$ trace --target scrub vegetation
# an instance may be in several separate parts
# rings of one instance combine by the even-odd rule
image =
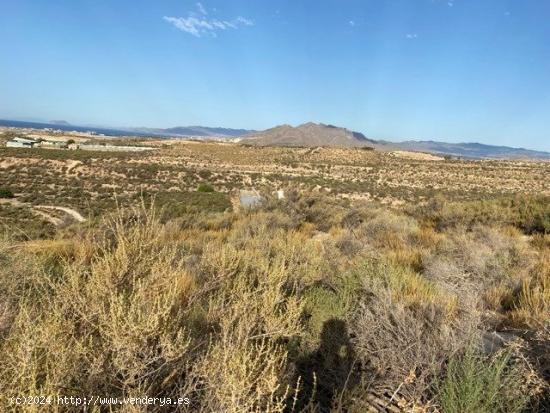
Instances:
[[[482,412],[544,411],[547,407],[550,283],[550,235],[528,224],[535,218],[510,212],[508,203],[491,206],[503,210],[477,222],[458,204],[447,203],[444,213],[438,205],[411,208],[407,213],[372,204],[337,201],[315,195],[293,193],[284,200],[267,199],[256,211],[218,212],[184,211],[168,218],[143,200],[140,207],[120,210],[94,222],[67,228],[51,238],[17,244],[6,234],[0,243],[0,332],[0,393],[7,396],[20,394],[190,397],[189,411],[265,412],[314,411],[365,412],[391,408],[409,411]],[[544,208],[543,199],[525,199],[534,215]],[[471,209],[481,211],[488,206],[483,202]],[[453,208],[464,212],[458,220]]]
[[[190,406],[89,406],[87,411],[153,412],[170,411],[209,412],[542,412],[550,410],[550,204],[548,181],[535,179],[548,175],[548,165],[527,162],[409,161],[370,151],[347,149],[347,156],[333,162],[327,149],[254,148],[208,143],[189,143],[162,148],[157,154],[75,154],[68,151],[5,151],[0,162],[0,188],[10,188],[14,196],[0,202],[0,402],[2,411],[43,411],[41,406],[12,406],[8,397],[20,395],[190,398]],[[251,208],[239,207],[234,191],[257,188],[263,202]],[[78,209],[87,221],[72,222],[59,211],[40,209],[40,205],[59,205]],[[506,184],[483,193],[489,175],[502,166]],[[446,183],[445,191],[425,186],[445,174],[463,174],[463,180]],[[386,170],[387,180],[352,179],[352,171],[366,174],[372,167],[379,178]],[[51,411],[76,411],[74,406],[51,406]],[[278,200],[273,191],[284,187],[284,198]],[[272,157],[272,166],[263,167],[265,158]],[[55,211],[57,220],[43,221]]]

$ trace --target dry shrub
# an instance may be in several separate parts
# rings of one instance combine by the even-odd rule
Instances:
[[[18,245],[6,239],[0,243],[0,394],[21,394],[134,396],[139,395],[191,397],[191,411],[264,412],[290,411],[292,403],[307,410],[366,411],[371,388],[382,388],[416,402],[431,399],[433,379],[441,376],[448,360],[482,335],[488,311],[539,332],[548,321],[548,238],[540,235],[529,241],[515,229],[483,227],[453,228],[441,233],[400,213],[370,206],[350,210],[348,203],[326,202],[322,197],[297,196],[250,212],[219,214],[192,213],[164,223],[150,210],[120,211],[114,218],[66,231],[66,238]],[[537,340],[528,356],[543,377],[549,366],[540,348],[547,348],[548,340]],[[123,406],[116,411],[145,411],[136,406]]]
[[[540,253],[538,261],[531,273],[532,276],[528,279],[523,280],[520,292],[511,301],[513,302],[509,306],[511,309],[510,316],[515,323],[535,329],[540,329],[545,327],[550,321],[550,250],[545,250]]]
[[[369,260],[357,269],[362,274],[363,286],[367,293],[358,308],[353,321],[356,351],[363,366],[366,370],[365,376],[367,381],[370,377],[373,386],[387,390],[391,393],[399,391],[410,400],[419,401],[425,394],[429,387],[434,374],[440,369],[448,354],[460,348],[475,335],[475,328],[479,322],[477,313],[457,314],[456,301],[454,297],[440,290],[432,283],[409,269],[387,261]]]
[[[286,231],[298,228],[287,216],[280,213],[269,213],[260,211],[253,214],[248,215],[247,219],[242,219],[234,223],[230,241],[236,243],[245,244],[248,240],[276,230],[281,230]]]
[[[474,291],[479,293],[484,291],[495,284],[504,280],[518,280],[527,272],[532,264],[532,255],[527,249],[527,244],[518,237],[490,227],[476,227],[472,232],[461,228],[447,232],[445,238],[433,252],[425,258],[424,267],[424,273],[428,278],[450,290],[458,293],[462,296],[471,295]]]
[[[534,234],[531,239],[531,243],[534,248],[539,251],[542,251],[550,249],[550,234]]]
[[[407,307],[416,308],[426,307],[435,304],[445,309],[445,314],[452,315],[456,304],[454,296],[446,292],[439,289],[434,283],[408,268],[399,265],[384,259],[367,259],[355,269],[362,274],[363,285],[366,290],[376,294],[380,291],[387,292],[397,301]]]
[[[301,319],[304,303],[297,295],[298,279],[303,283],[319,275],[310,273],[320,263],[316,251],[311,249],[316,244],[308,244],[304,234],[294,231],[286,232],[261,225],[254,227],[254,233],[238,231],[234,234],[231,244],[219,245],[215,243],[205,246],[200,266],[201,277],[208,280],[204,288],[209,297],[206,312],[206,323],[216,325],[216,333],[193,374],[197,377],[200,389],[204,389],[204,398],[200,395],[204,411],[267,411],[283,411],[286,399],[293,386],[287,361],[287,350],[283,344],[304,334]],[[236,223],[237,229],[242,223]]]
[[[22,249],[25,244],[15,243],[8,238],[0,237],[0,339],[10,331],[17,315],[20,310],[22,301],[26,300],[30,303],[37,304],[49,299],[49,295],[52,291],[49,274],[45,272],[40,264],[40,260],[25,253]]]
[[[147,215],[133,226],[124,228],[121,221],[113,222],[114,243],[112,247],[97,253],[90,266],[79,260],[66,264],[63,274],[45,302],[35,303],[22,296],[19,303],[20,309],[10,335],[3,344],[0,355],[7,368],[3,372],[4,394],[76,394],[103,394],[112,396],[161,391],[158,387],[173,370],[185,371],[190,341],[185,331],[182,309],[187,295],[191,293],[192,283],[182,265],[175,257],[173,249],[155,244],[156,236],[160,231],[154,217]],[[177,393],[176,389],[161,389],[168,395]]]
[[[531,372],[530,377],[536,376],[540,383],[539,387],[540,391],[537,400],[540,407],[538,411],[542,412],[550,410],[550,323],[547,323],[545,326],[534,333],[527,342],[526,349],[522,353],[526,354],[526,358],[529,362],[531,367]]]
[[[342,233],[335,241],[335,247],[345,256],[350,258],[355,256],[361,252],[363,248],[363,244],[356,239],[351,234],[347,233]]]
[[[198,364],[194,374],[205,377],[199,383],[199,390],[204,394],[198,411],[210,412],[214,411],[235,412],[285,412],[286,397],[290,392],[290,385],[284,382],[287,375],[286,358],[286,351],[265,338],[254,340],[239,340],[222,334],[221,340],[212,346],[207,355]]]
[[[550,277],[548,249],[541,242],[539,251],[533,250],[525,238],[514,229],[507,227],[501,229],[477,226],[471,231],[456,229],[448,232],[438,248],[424,259],[424,274],[439,285],[458,294],[463,302],[471,302],[467,305],[479,306],[483,304],[489,309],[495,312],[492,316],[497,326],[510,325],[524,327],[539,328],[549,320],[550,306]]]
[[[550,204],[548,195],[517,195],[512,197],[461,202],[449,202],[440,197],[433,198],[428,204],[420,206],[414,213],[442,230],[453,227],[463,226],[471,228],[481,224],[486,226],[503,225],[513,225],[526,233],[550,233]]]
[[[441,368],[449,354],[461,348],[476,335],[475,328],[478,322],[475,317],[458,319],[451,322],[445,315],[446,310],[434,304],[428,305],[421,309],[409,309],[389,292],[379,291],[372,299],[361,304],[354,320],[354,342],[357,353],[374,387],[389,391],[390,394],[398,392],[411,400],[418,402],[425,397],[434,377]]]
[[[377,247],[395,248],[410,241],[418,230],[417,222],[413,219],[388,210],[377,209],[373,209],[365,220],[357,229],[356,233],[359,238]]]
[[[5,367],[1,374],[1,393],[7,395],[33,394],[66,395],[97,394],[111,396],[146,395],[191,397],[198,411],[282,411],[290,383],[284,341],[301,334],[300,317],[303,305],[296,293],[293,277],[305,265],[294,257],[293,251],[303,247],[303,237],[298,233],[273,232],[253,234],[245,243],[251,248],[243,249],[214,237],[204,236],[199,266],[203,273],[191,273],[186,258],[180,252],[178,243],[166,242],[173,239],[152,212],[146,211],[118,217],[95,236],[101,239],[91,261],[78,254],[70,260],[64,260],[60,277],[44,281],[38,273],[27,275],[24,284],[3,276],[2,283],[12,282],[4,301],[13,307],[9,331],[0,348],[0,359]],[[265,250],[272,250],[275,255],[263,254]],[[42,293],[44,300],[34,300]]]
[[[289,388],[286,349],[277,344],[301,333],[299,318],[302,311],[302,304],[298,299],[285,291],[288,275],[280,264],[274,267],[267,266],[264,272],[239,272],[234,279],[227,279],[225,284],[209,304],[207,321],[218,325],[219,333],[214,336],[207,352],[202,358],[194,372],[205,392],[203,403],[204,411],[226,411],[230,412],[249,411],[281,411]],[[234,262],[229,258],[229,270]]]
[[[437,247],[444,237],[442,234],[438,233],[435,229],[430,226],[424,226],[419,227],[419,229],[413,235],[414,240],[416,244],[424,248],[429,249],[433,249]]]
[[[413,271],[420,272],[423,270],[423,266],[424,258],[427,253],[424,249],[420,249],[416,247],[402,246],[404,247],[393,249],[385,253],[385,257],[386,257],[391,261],[398,265],[412,269]]]
[[[272,261],[268,256],[255,255],[253,250],[238,250],[231,246],[226,246],[219,249],[206,248],[203,258],[205,265],[209,263],[217,268],[215,275],[208,284],[208,292],[216,292],[208,301],[208,319],[220,325],[223,334],[224,325],[240,337],[247,338],[254,336],[271,337],[275,339],[286,338],[300,333],[299,317],[302,310],[302,303],[297,298],[295,293],[296,289],[288,270],[287,264],[282,257]]]
[[[363,210],[363,219],[357,229],[351,232],[356,238],[366,245],[371,252],[382,256],[398,265],[406,267],[418,272],[422,270],[424,257],[427,253],[427,249],[432,247],[437,237],[427,230],[419,228],[415,220],[395,212],[377,209]]]
[[[277,200],[272,197],[267,197],[268,199],[262,208],[267,211],[274,212],[281,212],[293,223],[293,227],[297,227],[306,223],[314,224],[317,230],[326,232],[332,227],[338,225],[343,217],[346,213],[346,208],[337,200],[329,198],[316,194],[311,194],[301,193],[295,190],[288,190],[285,200]]]

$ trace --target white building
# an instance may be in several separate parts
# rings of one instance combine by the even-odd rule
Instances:
[[[32,148],[39,143],[37,140],[18,137],[16,137],[6,143],[6,147],[21,148]]]
[[[66,141],[47,140],[43,140],[41,143],[41,146],[44,147],[49,147],[60,148],[64,149],[68,147],[68,145]]]

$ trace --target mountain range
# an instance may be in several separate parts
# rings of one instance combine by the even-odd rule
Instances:
[[[263,131],[251,133],[242,137],[242,142],[263,146],[298,146],[302,147],[315,146],[369,147],[382,151],[392,151],[401,150],[432,153],[436,155],[483,159],[531,159],[550,160],[550,153],[519,148],[488,145],[476,143],[450,143],[431,141],[415,141],[393,142],[371,139],[360,133],[330,125],[311,123],[312,122],[295,127],[283,125]]]
[[[531,159],[550,160],[550,153],[542,151],[538,151],[521,148],[516,148],[504,146],[489,145],[477,143],[450,143],[431,141],[405,141],[396,144],[399,149],[421,152],[426,152],[436,154],[459,157],[484,159]]]
[[[133,128],[121,128],[121,129],[143,135],[144,134],[159,136],[178,137],[189,137],[216,138],[239,137],[256,131],[253,130],[241,129],[235,129],[219,127],[187,126],[177,126],[179,127],[165,128],[147,128],[143,127]]]
[[[109,136],[146,136],[176,138],[183,138],[190,137],[202,139],[230,139],[253,145],[264,146],[292,146],[305,147],[328,146],[351,147],[371,147],[380,151],[393,151],[400,150],[424,152],[445,156],[485,159],[527,159],[550,160],[550,152],[475,143],[449,143],[430,140],[424,141],[415,141],[391,142],[369,138],[362,133],[327,124],[309,122],[295,127],[288,125],[282,125],[262,131],[216,127],[192,126],[181,126],[169,128],[124,127],[76,126],[62,120],[45,122],[29,121],[0,120],[0,126],[43,129],[54,126],[58,129],[84,131],[93,131]]]

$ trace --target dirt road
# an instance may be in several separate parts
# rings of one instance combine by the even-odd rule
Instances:
[[[87,220],[78,212],[68,207],[56,206],[39,205],[34,207],[34,208],[51,209],[59,210],[64,212],[69,215],[73,218],[78,222],[84,222]]]

